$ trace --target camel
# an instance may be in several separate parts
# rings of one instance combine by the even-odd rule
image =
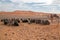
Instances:
[[[51,21],[52,23],[53,21],[54,17],[55,18],[59,19],[59,16],[56,14],[52,14],[50,15]]]

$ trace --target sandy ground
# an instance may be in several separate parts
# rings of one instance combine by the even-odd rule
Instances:
[[[58,24],[56,21],[55,23],[51,23],[50,25],[40,25],[40,24],[28,24],[28,23],[21,23],[19,24],[20,26],[18,26],[16,27],[16,26],[6,26],[6,25],[3,25],[3,23],[0,22],[0,40],[60,40],[60,24]],[[43,15],[42,17],[45,15],[46,16],[46,14],[43,15],[43,13],[37,14],[36,12],[20,12],[20,11],[18,12],[17,10],[16,12],[12,12],[12,13],[11,12],[2,12],[2,13],[0,12],[0,19],[7,17],[6,18],[16,17],[15,16],[18,17],[19,16],[20,17],[20,16],[23,16],[23,17],[33,17],[34,16],[34,17],[40,17],[41,15]],[[47,14],[48,15],[48,14]],[[14,16],[13,16],[14,15]],[[47,16],[48,17],[48,16]]]
[[[49,25],[45,25],[35,24],[21,23],[19,25],[21,26],[8,26],[2,25],[4,24],[0,22],[0,40],[60,40],[60,25],[57,24],[59,23],[53,23]]]

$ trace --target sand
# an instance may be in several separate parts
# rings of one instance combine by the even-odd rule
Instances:
[[[57,24],[44,25],[36,24],[21,23],[19,25],[21,26],[11,26],[3,25],[1,22],[0,27],[0,40],[60,40],[60,28],[59,30],[60,26],[60,24],[58,27]]]

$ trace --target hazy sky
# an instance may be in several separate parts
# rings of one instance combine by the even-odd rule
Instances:
[[[60,13],[60,0],[0,0],[0,11],[9,11],[22,10],[32,11],[41,12],[51,12]]]

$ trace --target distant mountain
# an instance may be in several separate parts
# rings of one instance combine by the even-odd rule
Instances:
[[[17,10],[13,12],[0,12],[0,14],[7,15],[13,15],[24,16],[37,16],[44,15],[48,15],[52,13],[49,13],[39,12],[27,11],[21,11]]]
[[[6,14],[4,13],[11,14],[52,14],[50,13],[39,12],[27,11],[21,11],[17,10],[12,12],[7,12],[1,11],[0,14]]]
[[[17,10],[13,12],[3,12],[5,11],[0,12],[0,16],[1,20],[3,18],[16,18],[14,17],[18,18],[22,17],[25,18],[29,17],[34,18],[47,17],[51,16],[49,15],[52,14],[52,13],[39,12],[27,11],[21,11]]]

